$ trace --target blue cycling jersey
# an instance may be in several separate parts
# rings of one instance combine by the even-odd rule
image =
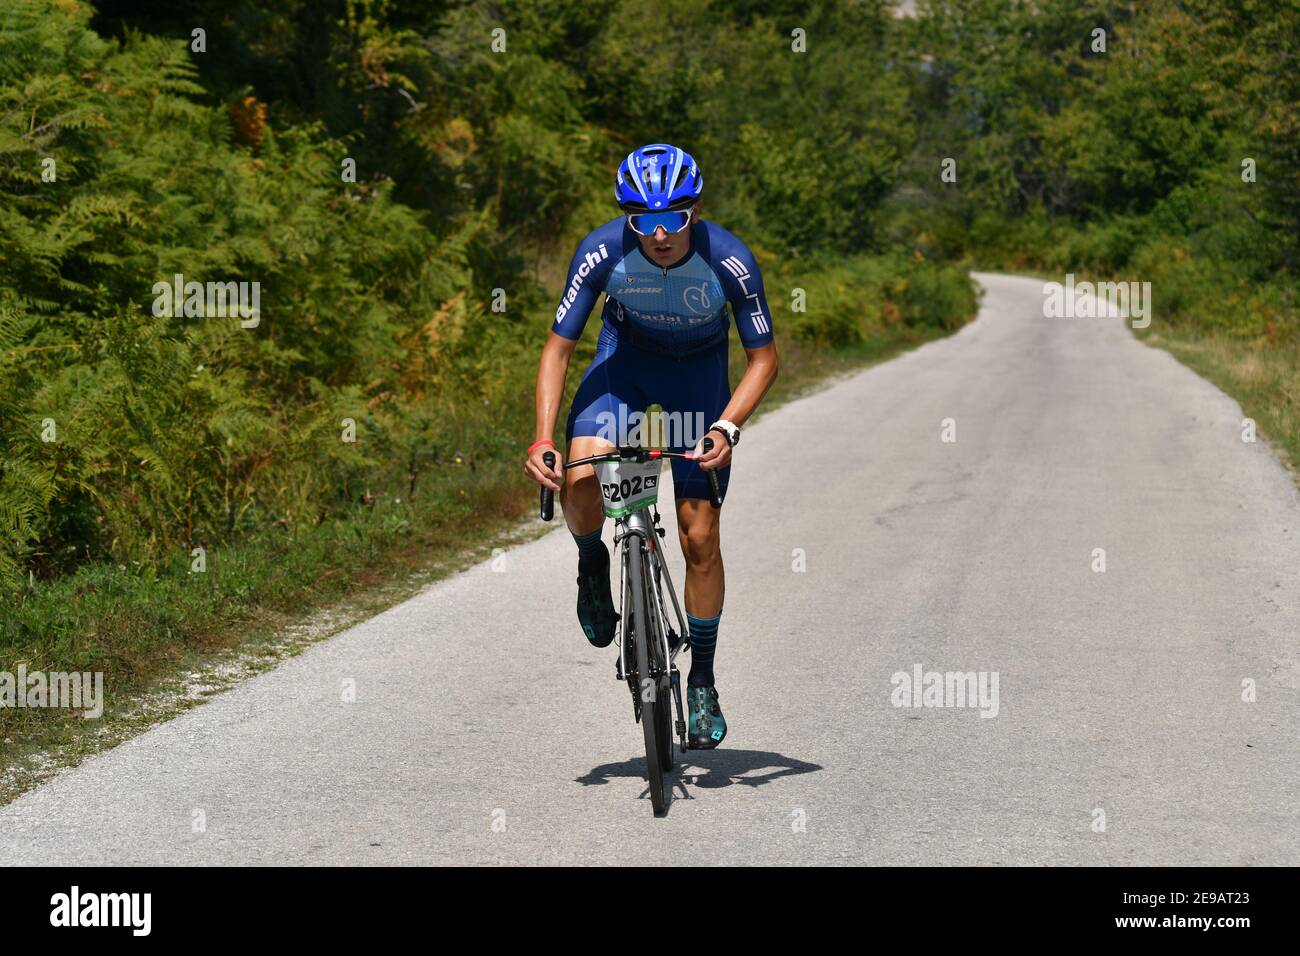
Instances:
[[[759,268],[748,248],[730,232],[711,222],[698,221],[690,227],[691,251],[679,262],[666,268],[651,263],[642,253],[639,239],[621,216],[593,230],[580,244],[571,263],[568,283],[556,313],[553,331],[566,338],[579,339],[599,293],[606,293],[601,344],[606,347],[624,338],[636,346],[661,353],[682,355],[698,353],[725,342],[729,323],[726,307],[730,303],[742,344],[747,348],[756,348],[772,341],[771,320]]]

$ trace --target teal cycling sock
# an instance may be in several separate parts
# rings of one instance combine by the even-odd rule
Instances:
[[[701,619],[688,614],[689,637],[691,648],[691,666],[688,677],[688,686],[712,686],[714,682],[713,663],[720,618],[720,614],[710,619]]]
[[[608,552],[601,539],[602,529],[598,527],[596,531],[583,535],[571,533],[577,545],[579,554],[579,573],[595,573],[608,562]]]

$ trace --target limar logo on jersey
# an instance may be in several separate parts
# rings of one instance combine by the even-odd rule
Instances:
[[[662,286],[655,286],[651,287],[643,286],[638,286],[635,288],[630,288],[637,282],[637,278],[631,274],[626,275],[626,284],[629,288],[624,289],[621,294],[658,294],[663,292]]]

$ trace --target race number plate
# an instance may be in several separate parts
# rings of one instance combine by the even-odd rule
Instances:
[[[620,518],[632,512],[655,504],[657,499],[662,460],[655,460],[642,463],[622,461],[618,462],[602,462],[595,465],[598,479],[601,485],[605,514],[612,518]]]

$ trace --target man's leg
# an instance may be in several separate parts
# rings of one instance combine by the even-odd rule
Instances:
[[[610,557],[608,549],[601,539],[604,522],[602,497],[593,466],[587,465],[568,471],[561,487],[561,504],[565,520],[579,550],[578,584],[579,588],[577,611],[580,624],[590,643],[597,647],[606,647],[613,640],[617,620],[609,580]],[[571,439],[566,449],[566,461],[587,457],[612,447],[608,441],[592,436],[579,436]]]
[[[724,571],[720,550],[720,509],[715,509],[709,501],[696,498],[683,498],[676,501],[679,538],[686,563],[685,599],[687,611],[696,617],[708,618],[717,617],[722,608],[725,588]]]
[[[575,540],[579,555],[577,614],[582,628],[590,643],[597,647],[606,647],[614,640],[618,618],[611,591],[609,550],[601,539],[604,520],[602,496],[594,467],[588,465],[567,471],[561,487],[560,499],[566,523]],[[610,449],[616,436],[607,434],[609,421],[619,421],[618,411],[636,392],[626,360],[616,351],[601,347],[586,372],[575,396],[566,424],[566,462],[588,457]]]
[[[687,696],[690,707],[689,728],[690,746],[704,750],[718,745],[726,733],[726,725],[717,701],[713,664],[725,588],[724,572],[720,549],[720,511],[710,504],[709,478],[696,463],[675,459],[673,469],[680,544],[686,561],[685,601],[691,649],[691,666],[687,681]],[[680,416],[682,435],[673,442],[693,449],[706,427],[720,415],[730,398],[727,370],[727,354],[725,346],[685,363],[675,373],[676,392],[663,402],[667,410]],[[731,467],[716,472],[724,498]]]
[[[724,569],[720,551],[720,512],[704,499],[684,498],[677,501],[679,537],[686,563],[685,599],[691,649],[691,666],[687,681],[687,692],[691,713],[689,725],[692,747],[700,749],[715,747],[726,734],[726,724],[717,702],[713,663],[725,587]]]
[[[560,499],[566,525],[575,537],[601,532],[604,522],[602,498],[593,465],[587,465],[566,471],[565,480],[561,486]],[[594,436],[579,436],[571,439],[566,451],[566,461],[593,456],[613,447],[610,443]]]

